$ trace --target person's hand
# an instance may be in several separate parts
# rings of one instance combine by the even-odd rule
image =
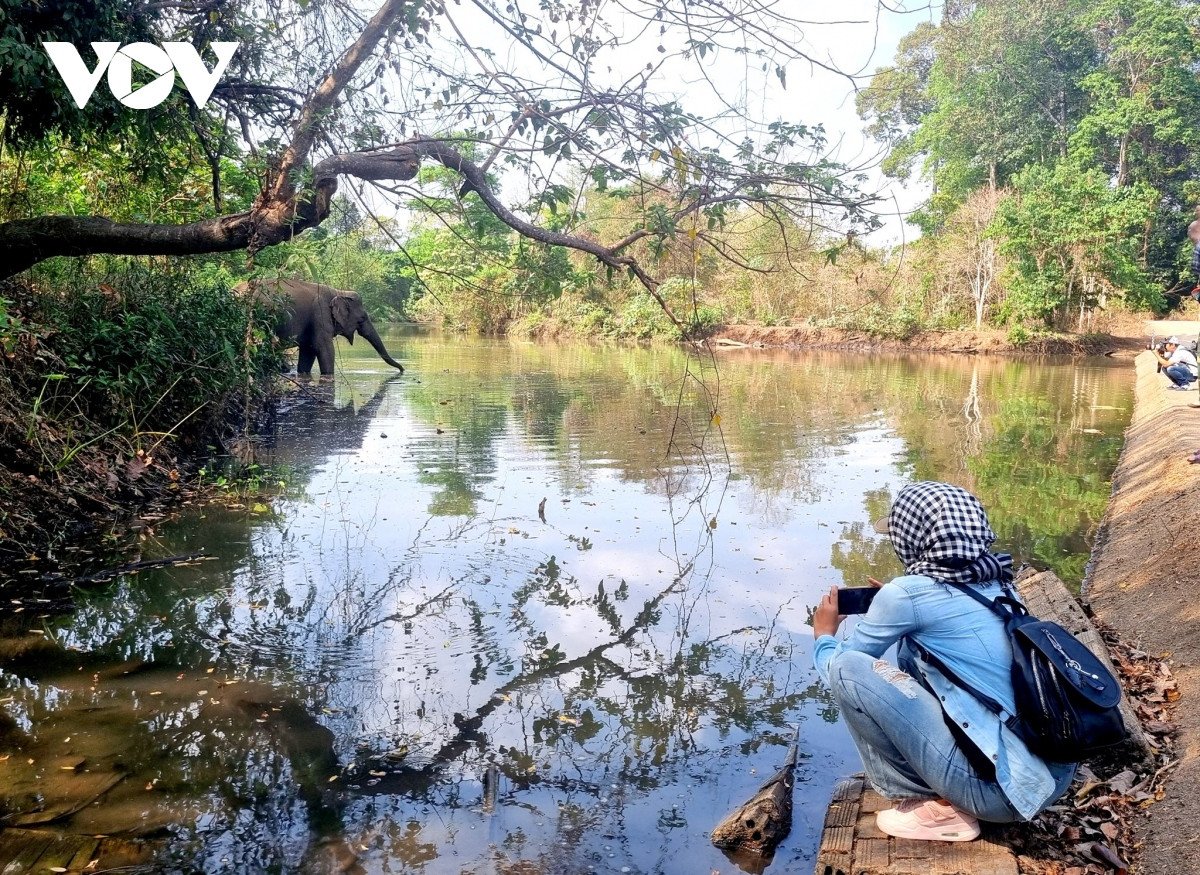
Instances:
[[[837,596],[838,588],[834,585],[822,599],[814,613],[812,622],[815,638],[824,635],[834,635],[844,617],[837,612]]]
[[[877,589],[883,587],[884,583],[872,577],[868,576],[867,579],[868,584]]]

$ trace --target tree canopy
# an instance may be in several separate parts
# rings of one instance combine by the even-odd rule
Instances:
[[[1004,277],[1010,315],[1056,324],[1075,312],[1083,329],[1087,313],[1113,295],[1123,295],[1135,306],[1155,305],[1176,282],[1186,261],[1185,231],[1200,190],[1198,171],[1200,116],[1200,17],[1195,6],[1167,0],[985,0],[946,4],[941,24],[920,27],[905,38],[892,69],[881,71],[859,97],[858,106],[873,135],[890,148],[884,170],[901,179],[916,171],[932,185],[932,195],[914,219],[933,240],[952,239],[961,211],[977,211],[970,197],[984,187],[999,195],[999,207],[989,219],[989,237],[1000,244],[989,256],[1008,256]]]
[[[526,239],[590,254],[611,274],[628,272],[657,297],[658,278],[633,253],[635,244],[686,236],[730,256],[728,248],[709,238],[735,208],[750,206],[774,222],[861,231],[875,224],[857,187],[865,177],[828,158],[823,129],[793,119],[759,118],[748,109],[751,93],[786,88],[789,69],[826,62],[805,47],[806,26],[784,0],[631,0],[618,6],[589,0],[555,0],[534,5],[493,0],[389,0],[367,10],[348,0],[107,0],[86,4],[73,0],[35,6],[0,0],[0,57],[15,58],[15,75],[0,87],[3,147],[18,152],[58,147],[102,153],[173,148],[209,169],[212,209],[170,224],[133,211],[121,216],[47,212],[12,216],[0,225],[0,274],[12,275],[52,256],[100,253],[184,255],[245,249],[255,254],[326,220],[341,178],[372,187],[393,205],[423,196],[422,163],[441,166],[457,183],[435,196],[474,203]],[[99,89],[85,111],[77,110],[37,42],[44,39],[84,43],[100,39],[187,40],[212,64],[209,42],[232,39],[242,45],[208,105],[198,110],[180,89],[157,110],[129,111]],[[601,240],[570,221],[584,184],[601,192],[619,185],[640,210],[632,226]],[[245,173],[256,180],[253,198],[245,203]]]

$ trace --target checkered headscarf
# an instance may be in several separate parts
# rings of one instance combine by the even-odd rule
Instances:
[[[888,519],[889,536],[896,553],[909,573],[960,583],[980,583],[996,580],[1010,581],[1012,560],[1008,554],[991,553],[989,549],[996,537],[981,503],[966,490],[946,483],[923,481],[903,487],[892,504]]]

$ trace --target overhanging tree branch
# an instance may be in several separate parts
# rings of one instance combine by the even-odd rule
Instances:
[[[786,60],[811,59],[791,45],[792,17],[780,8],[753,0],[639,0],[634,17],[648,28],[628,39],[651,46],[672,26],[684,42],[657,46],[661,57],[637,70],[621,70],[604,80],[598,58],[626,44],[587,2],[546,9],[531,18],[519,10],[476,4],[508,42],[530,54],[537,70],[555,72],[554,82],[500,61],[484,38],[474,48],[437,0],[383,0],[373,17],[337,17],[338,27],[314,30],[305,5],[283,22],[326,56],[308,96],[250,55],[233,79],[213,94],[226,118],[192,118],[210,165],[215,199],[220,158],[225,152],[219,125],[240,130],[246,146],[258,157],[253,138],[285,142],[249,210],[178,225],[117,222],[101,216],[45,216],[0,223],[0,277],[11,276],[51,257],[97,254],[190,255],[247,249],[251,253],[290,240],[325,220],[342,175],[384,184],[415,179],[424,160],[457,173],[460,199],[473,190],[487,210],[518,234],[545,246],[573,248],[638,281],[682,331],[684,327],[664,299],[648,257],[660,258],[683,230],[735,264],[750,267],[733,247],[710,236],[737,210],[750,206],[780,220],[817,227],[838,214],[855,225],[868,224],[860,209],[870,201],[854,191],[850,170],[816,154],[826,144],[822,129],[792,122],[752,119],[743,112],[696,116],[674,98],[653,93],[650,82],[668,63],[699,62],[736,35],[751,35],[752,54],[783,83]],[[544,217],[574,199],[573,214],[592,191],[605,192],[611,184],[639,211],[632,224],[603,235]],[[489,177],[492,166],[522,167],[532,195],[527,206],[508,206]],[[448,51],[438,18],[448,21],[456,46],[479,70],[463,69]],[[171,14],[187,16],[206,1],[180,1]],[[413,130],[462,131],[453,135],[408,137]],[[408,102],[399,111],[387,109],[389,98]],[[362,151],[361,143],[392,143]],[[318,161],[317,148],[335,153]],[[487,145],[477,161],[474,144]]]

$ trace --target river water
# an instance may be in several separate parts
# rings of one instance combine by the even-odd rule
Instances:
[[[70,765],[126,777],[61,825],[75,832],[163,837],[157,870],[190,872],[733,873],[739,868],[707,842],[707,831],[781,765],[794,729],[800,727],[794,827],[768,872],[810,871],[823,810],[836,779],[859,767],[836,710],[811,669],[809,611],[825,588],[898,573],[889,545],[868,527],[905,481],[948,479],[974,490],[989,509],[1003,549],[1079,584],[1133,401],[1128,368],[1100,361],[1060,362],[823,352],[739,351],[693,360],[676,348],[538,344],[407,333],[396,329],[386,339],[409,372],[395,379],[365,344],[340,347],[337,380],[286,402],[268,455],[286,472],[278,498],[187,509],[147,534],[146,557],[206,550],[212,561],[140,573],[80,597],[75,611],[11,633],[1,654],[0,701],[17,722],[0,735],[0,807],[31,812],[61,796]]]

